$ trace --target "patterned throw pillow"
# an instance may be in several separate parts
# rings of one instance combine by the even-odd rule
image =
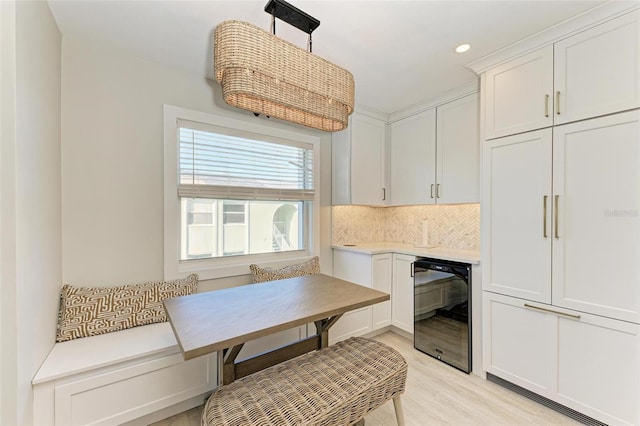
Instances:
[[[102,334],[148,324],[167,321],[167,317],[163,304],[164,299],[196,293],[198,282],[198,277],[195,273],[185,278],[171,281],[154,282],[114,287],[74,287],[70,285],[64,285],[61,292],[59,318],[56,341],[61,342],[79,338]]]
[[[260,267],[256,264],[252,264],[249,266],[252,275],[253,283],[258,283],[282,279],[311,275],[320,273],[319,258],[316,256],[311,259],[303,263],[287,266],[280,269],[275,269],[267,267]]]

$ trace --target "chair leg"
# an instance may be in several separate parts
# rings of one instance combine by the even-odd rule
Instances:
[[[398,426],[405,426],[404,417],[401,401],[400,396],[396,396],[393,400],[396,417]]]

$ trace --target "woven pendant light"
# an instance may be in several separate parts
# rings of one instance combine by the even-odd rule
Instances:
[[[250,23],[236,20],[219,23],[214,33],[214,69],[217,81],[221,84],[224,101],[230,105],[256,113],[278,118],[309,127],[330,132],[342,130],[348,126],[348,118],[354,107],[354,80],[350,72],[329,62]]]

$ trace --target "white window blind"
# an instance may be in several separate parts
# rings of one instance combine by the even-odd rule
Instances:
[[[302,201],[311,201],[314,197],[313,166],[313,148],[311,144],[282,140],[264,140],[270,138],[225,128],[178,120],[179,158],[179,175],[178,196],[185,197],[223,199],[289,200]]]

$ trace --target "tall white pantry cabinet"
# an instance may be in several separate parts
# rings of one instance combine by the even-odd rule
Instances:
[[[484,125],[482,209],[483,315],[483,366],[487,372],[607,424],[640,424],[640,28],[639,11],[633,10],[487,70],[482,76],[484,85]]]

